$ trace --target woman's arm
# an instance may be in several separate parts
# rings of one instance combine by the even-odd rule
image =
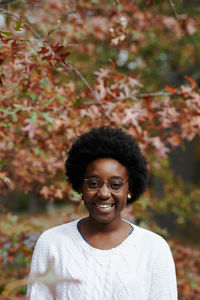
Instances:
[[[177,292],[177,287],[175,267],[172,255],[169,247],[167,243],[162,239],[160,244],[158,246],[157,244],[157,249],[155,258],[152,270],[151,279],[151,283],[150,287],[149,298],[148,300],[176,300],[178,299]]]
[[[45,233],[43,233],[39,238],[35,246],[34,252],[32,258],[31,267],[29,277],[29,281],[27,295],[27,299],[32,300],[53,300],[54,298],[52,292],[53,290],[48,287],[48,279],[49,273],[48,275],[49,270],[51,273],[51,265],[53,269],[52,260],[52,258],[49,250],[48,243]]]

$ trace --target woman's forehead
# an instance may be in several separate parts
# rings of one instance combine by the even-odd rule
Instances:
[[[127,178],[127,171],[125,166],[124,166],[118,161],[112,158],[98,158],[87,165],[86,170],[86,172],[85,177],[93,175],[102,178],[109,178],[113,177],[118,176],[122,178]]]

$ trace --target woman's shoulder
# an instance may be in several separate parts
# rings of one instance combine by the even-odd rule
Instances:
[[[160,235],[148,229],[144,228],[141,227],[134,224],[133,226],[134,230],[135,237],[136,243],[141,245],[141,247],[155,248],[159,250],[164,249],[168,250],[169,248],[169,246],[166,240]]]
[[[43,232],[41,234],[38,239],[37,243],[41,243],[48,242],[48,243],[57,241],[61,239],[61,241],[64,235],[65,239],[75,231],[77,227],[78,220],[75,220],[70,222],[55,226],[46,230]]]

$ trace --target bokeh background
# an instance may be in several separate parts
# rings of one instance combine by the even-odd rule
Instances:
[[[168,241],[173,253],[177,272],[179,299],[192,300],[200,299],[200,245],[199,241],[200,217],[200,95],[199,91],[200,75],[200,1],[173,0],[121,1],[77,0],[0,0],[0,203],[0,299],[25,299],[27,280],[33,248],[37,238],[44,229],[87,215],[78,195],[72,190],[65,177],[64,164],[70,145],[78,135],[94,127],[105,125],[122,128],[137,139],[143,152],[148,157],[150,175],[148,189],[138,201],[124,210],[124,218],[160,234]]]

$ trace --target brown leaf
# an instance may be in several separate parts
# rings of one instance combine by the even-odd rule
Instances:
[[[49,49],[45,47],[42,47],[40,51],[38,51],[38,54],[44,54],[49,52]]]

